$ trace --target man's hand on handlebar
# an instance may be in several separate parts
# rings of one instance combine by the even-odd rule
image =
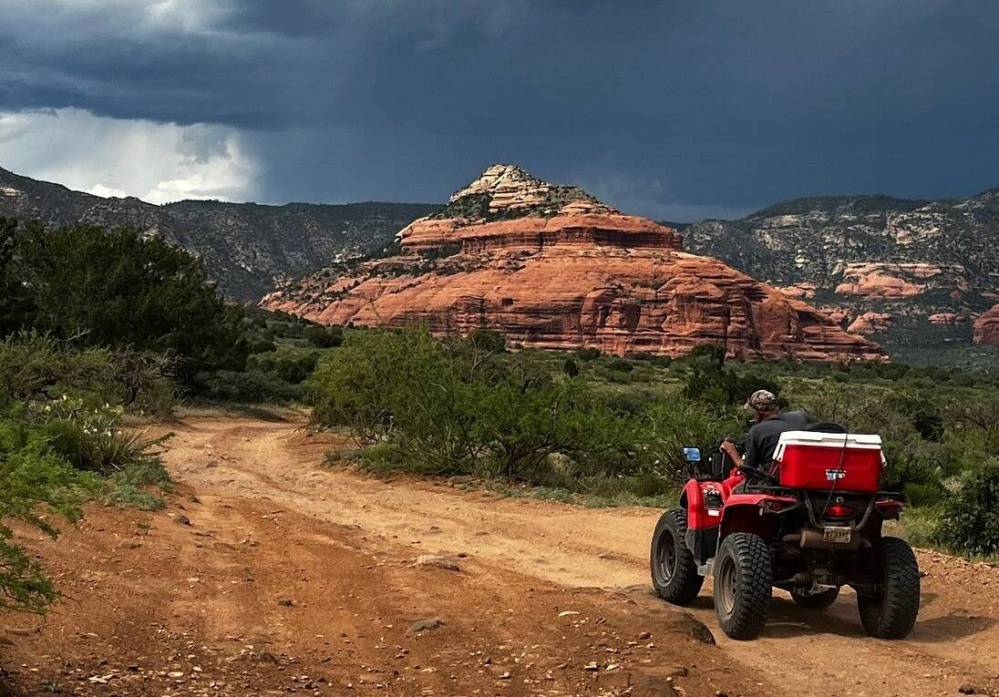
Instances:
[[[743,458],[736,445],[731,439],[726,438],[720,446],[721,450],[728,455],[734,466],[738,468],[742,467]]]

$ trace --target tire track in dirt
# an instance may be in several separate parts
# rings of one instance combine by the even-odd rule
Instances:
[[[591,509],[534,500],[506,498],[486,492],[463,491],[443,483],[403,477],[386,480],[321,465],[325,451],[348,446],[334,435],[306,435],[300,418],[281,423],[239,417],[191,416],[175,426],[167,460],[174,475],[196,489],[271,501],[317,519],[360,528],[391,543],[407,545],[426,553],[466,552],[484,563],[491,563],[571,587],[619,588],[646,603],[648,583],[647,562],[649,538],[660,511],[640,508]],[[999,570],[934,553],[920,552],[924,595],[920,618],[912,637],[902,642],[882,642],[865,637],[858,620],[854,595],[848,591],[824,614],[798,608],[784,594],[776,592],[764,637],[752,642],[731,642],[715,626],[708,584],[692,611],[713,630],[719,643],[734,660],[754,669],[764,668],[776,684],[785,685],[789,694],[856,695],[954,695],[960,685],[971,683],[982,693],[999,693]]]

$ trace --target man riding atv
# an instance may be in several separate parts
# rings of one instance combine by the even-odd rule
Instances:
[[[729,456],[735,468],[747,468],[750,472],[754,471],[767,472],[770,468],[781,434],[790,431],[807,429],[813,421],[806,410],[780,412],[776,396],[768,390],[761,389],[754,392],[748,399],[745,406],[753,411],[756,423],[750,428],[747,436],[745,454],[741,454],[733,440],[726,439],[719,448]]]
[[[880,489],[887,461],[879,434],[851,433],[836,423],[813,423],[805,411],[780,412],[774,394],[760,389],[746,403],[755,413],[756,422],[750,429],[744,456],[731,441],[706,452],[692,444],[681,451],[692,472],[675,507],[662,513],[651,540],[650,561],[653,588],[662,599],[683,606],[695,601],[707,576],[712,578],[715,610],[720,627],[732,639],[750,639],[759,635],[766,623],[773,587],[788,592],[796,605],[818,612],[834,603],[843,587],[853,588],[863,628],[872,636],[887,639],[904,638],[914,627],[920,603],[920,575],[916,555],[906,541],[883,533],[885,522],[898,519],[904,506],[901,494]]]

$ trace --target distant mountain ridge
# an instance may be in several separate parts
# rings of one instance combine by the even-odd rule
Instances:
[[[715,258],[823,309],[844,326],[871,335],[894,355],[942,346],[966,347],[972,341],[975,320],[999,304],[999,188],[991,188],[971,198],[909,199],[875,194],[799,198],[778,203],[736,220],[707,220],[689,224],[663,223],[681,232],[685,250]],[[415,218],[503,221],[529,214],[546,219],[567,205],[582,210],[610,209],[577,187],[548,184],[515,167],[495,166],[453,196],[444,208],[436,204],[358,203],[339,205],[293,203],[280,206],[214,201],[184,201],[158,206],[133,198],[104,198],[0,170],[0,215],[58,225],[86,222],[112,227],[130,224],[202,256],[211,275],[228,296],[245,301],[256,300],[288,281],[384,248]],[[983,319],[975,336],[983,344],[997,335]]]
[[[927,200],[875,195],[812,197],[781,202],[737,220],[705,220],[684,228],[684,247],[692,252],[714,256],[753,276],[794,294],[833,314],[845,326],[870,335],[892,352],[938,347],[942,344],[967,344],[971,341],[973,320],[999,301],[999,187],[968,198]]]
[[[150,204],[134,197],[106,198],[72,190],[62,185],[31,179],[0,168],[0,216],[39,221],[49,225],[69,225],[81,222],[111,227],[134,226],[149,234],[157,235],[202,257],[211,276],[228,296],[244,301],[257,300],[284,280],[301,276],[333,263],[380,249],[400,229],[413,220],[437,210],[440,205],[371,202],[336,205],[295,203],[276,206],[247,203],[187,200],[163,205]]]

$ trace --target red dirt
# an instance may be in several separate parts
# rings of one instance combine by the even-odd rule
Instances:
[[[826,614],[809,613],[776,593],[765,635],[755,642],[729,642],[715,627],[708,587],[692,610],[693,617],[650,596],[647,575],[648,540],[659,512],[651,509],[591,509],[531,500],[512,499],[404,477],[387,481],[321,465],[324,451],[341,446],[333,436],[306,436],[300,419],[281,421],[201,415],[176,423],[167,462],[179,485],[166,511],[152,514],[95,507],[57,542],[31,538],[66,597],[44,618],[0,614],[0,660],[13,684],[27,694],[132,695],[358,694],[443,695],[527,694],[740,695],[951,695],[968,683],[981,694],[999,693],[999,570],[934,553],[919,554],[925,576],[923,605],[915,633],[903,642],[882,642],[863,636],[852,595],[847,592]],[[412,566],[423,554],[446,554],[461,570]],[[444,622],[438,629],[412,632],[412,623],[434,617]],[[705,625],[714,633],[718,646],[702,643]]]

